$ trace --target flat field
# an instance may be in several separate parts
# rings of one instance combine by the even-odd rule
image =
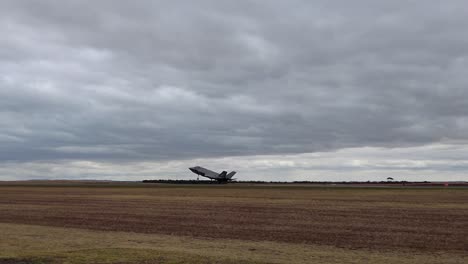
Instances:
[[[222,185],[106,184],[17,184],[0,184],[0,264],[7,263],[401,263],[468,263],[468,188],[362,188],[298,186],[267,186],[234,184]]]

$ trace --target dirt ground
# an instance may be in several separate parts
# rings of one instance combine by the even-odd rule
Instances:
[[[399,248],[425,250],[468,250],[468,190],[415,189],[403,190],[296,188],[227,188],[210,186],[203,188],[86,188],[8,187],[0,188],[0,222],[119,231],[181,235],[200,237],[279,241],[298,243],[311,243],[353,248]]]
[[[107,231],[116,231],[179,236],[208,239],[232,239],[248,241],[267,241],[324,246],[353,250],[363,249],[384,252],[418,252],[423,254],[437,252],[468,253],[468,189],[432,188],[324,188],[296,186],[292,187],[220,186],[178,186],[150,185],[146,187],[118,186],[91,187],[55,186],[0,186],[0,223],[8,223]]]

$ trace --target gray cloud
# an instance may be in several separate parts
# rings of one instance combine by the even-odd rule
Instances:
[[[242,180],[258,180],[291,181],[297,180],[328,181],[385,180],[389,176],[401,181],[422,181],[426,180],[441,181],[457,181],[466,180],[466,171],[468,167],[468,144],[460,144],[456,146],[451,144],[434,144],[424,146],[400,148],[386,148],[366,147],[341,149],[336,151],[281,155],[264,155],[210,158],[163,161],[146,161],[108,162],[75,160],[71,161],[24,162],[19,165],[15,162],[6,162],[0,169],[0,175],[4,175],[2,180],[47,179],[92,179],[115,180],[137,180],[158,178],[167,179],[195,179],[196,175],[188,172],[187,168],[196,164],[210,164],[210,168],[218,171],[234,168],[241,172],[238,177]],[[101,151],[97,148],[93,151]]]
[[[438,1],[363,1],[170,1],[140,1],[136,3],[125,1],[1,1],[0,9],[0,162],[78,161],[117,162],[166,161],[198,158],[289,154],[336,150],[352,147],[406,147],[468,140],[468,37],[465,33],[468,23],[465,1],[452,1],[442,4]]]

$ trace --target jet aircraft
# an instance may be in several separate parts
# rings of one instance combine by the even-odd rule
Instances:
[[[224,171],[220,173],[215,172],[199,166],[194,166],[196,167],[192,167],[188,168],[194,173],[201,176],[214,180],[218,181],[218,183],[226,183],[235,179],[231,178],[237,173],[234,171],[227,173],[227,171]]]

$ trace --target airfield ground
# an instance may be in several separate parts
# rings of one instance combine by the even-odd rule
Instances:
[[[267,186],[235,184],[221,185],[179,185],[118,183],[96,184],[70,183],[39,184],[7,183],[0,184],[0,264],[11,263],[401,263],[468,263],[468,188],[368,188],[322,187],[303,185],[286,186],[282,185]]]

